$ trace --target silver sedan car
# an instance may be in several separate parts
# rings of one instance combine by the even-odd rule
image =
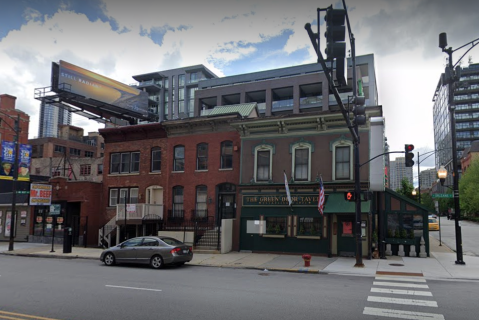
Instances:
[[[116,246],[108,248],[102,252],[100,259],[105,265],[110,266],[122,263],[130,263],[149,264],[152,268],[159,269],[168,264],[175,265],[181,265],[193,259],[193,252],[191,247],[176,239],[169,237],[157,236],[145,236],[130,239]]]

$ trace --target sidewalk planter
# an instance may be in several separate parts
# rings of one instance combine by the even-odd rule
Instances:
[[[306,267],[310,267],[310,265],[311,255],[309,254],[303,254],[302,257],[304,261],[304,266]]]

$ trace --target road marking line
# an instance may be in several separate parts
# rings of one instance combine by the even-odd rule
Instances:
[[[104,285],[107,287],[115,288],[132,289],[136,290],[153,291],[160,292],[163,290],[156,289],[140,288],[134,287],[118,286],[108,285]]]
[[[407,295],[427,296],[433,296],[431,292],[425,291],[406,290],[394,289],[373,288],[372,289],[371,287],[371,292],[382,293],[400,294]]]
[[[374,285],[400,287],[405,287],[420,288],[427,289],[429,288],[428,285],[415,284],[409,283],[404,283],[386,282],[380,282],[374,281],[373,284]]]
[[[404,319],[417,320],[445,320],[444,316],[441,314],[428,313],[418,312],[404,311],[400,310],[388,309],[377,308],[365,307],[363,313],[363,314],[376,316],[380,316],[396,318]]]
[[[0,311],[0,317],[6,319],[19,319],[17,318],[3,316],[3,314],[7,315],[23,317],[24,318],[29,318],[43,320],[57,320],[57,319],[42,317],[29,315],[17,313],[5,311]]]
[[[435,301],[420,300],[412,299],[406,299],[394,298],[386,297],[368,296],[368,297],[367,301],[371,302],[390,303],[395,304],[410,305],[415,306],[434,307],[438,307],[437,302]]]
[[[419,277],[414,278],[410,277],[403,277],[397,276],[399,277],[391,276],[376,276],[375,280],[390,280],[394,281],[413,282],[424,282],[425,284],[426,280],[425,279],[417,278]]]

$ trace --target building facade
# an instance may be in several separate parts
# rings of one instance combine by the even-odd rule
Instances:
[[[390,181],[390,189],[395,191],[401,188],[401,182],[405,177],[413,185],[413,167],[405,167],[405,157],[397,157],[394,161],[390,161],[390,174],[391,172]]]
[[[39,125],[38,138],[53,137],[58,137],[60,128],[60,126],[65,125],[71,125],[72,117],[71,112],[53,105],[49,104],[44,101],[42,101],[40,105],[40,116]]]
[[[420,176],[420,183],[421,189],[431,189],[433,184],[436,182],[437,178],[437,170],[434,168],[433,168],[421,171]]]
[[[455,111],[457,159],[461,159],[465,149],[471,146],[471,143],[479,138],[479,64],[476,63],[462,69],[461,76],[459,80],[455,82],[454,97]],[[450,126],[450,119],[448,105],[448,85],[443,83],[444,73],[440,78],[433,97],[433,115],[434,135],[436,154],[436,167],[444,165],[448,172],[453,172],[452,163],[452,140]],[[448,175],[446,184],[452,185],[452,175]],[[458,163],[459,175],[461,171],[460,163]]]

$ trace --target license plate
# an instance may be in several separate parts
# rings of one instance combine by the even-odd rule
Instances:
[[[190,251],[188,250],[183,250],[183,253],[186,254]]]

